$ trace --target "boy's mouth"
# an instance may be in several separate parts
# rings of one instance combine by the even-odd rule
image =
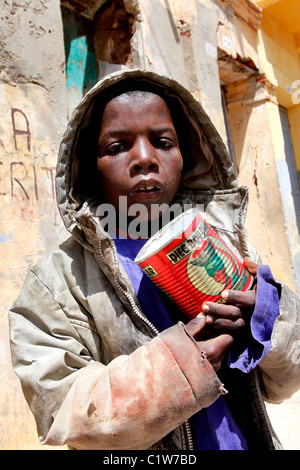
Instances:
[[[134,187],[130,194],[135,200],[135,202],[140,203],[147,203],[151,202],[154,203],[159,201],[161,197],[161,193],[163,192],[162,186],[161,188],[156,182],[147,182],[143,181]]]
[[[142,186],[135,191],[136,192],[145,192],[160,191],[160,189],[153,185],[149,185],[151,186]]]
[[[163,191],[162,190],[162,188],[157,184],[153,182],[147,182],[143,181],[136,185],[131,192],[131,195],[139,195],[146,194],[150,195],[151,193],[155,193]]]

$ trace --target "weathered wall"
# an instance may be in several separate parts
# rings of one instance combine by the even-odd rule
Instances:
[[[204,107],[210,111],[210,117],[222,136],[226,140],[225,126],[222,111],[217,55],[217,41],[216,32],[218,25],[218,10],[213,1],[202,1],[192,0],[188,2],[183,2],[179,0],[141,0],[140,5],[142,21],[139,26],[141,33],[144,63],[145,68],[152,68],[175,78],[189,89],[202,103]]]
[[[225,84],[225,91],[229,118],[240,184],[246,184],[250,190],[250,202],[247,220],[248,237],[261,253],[263,261],[270,265],[274,275],[282,279],[294,290],[300,290],[300,269],[299,260],[300,252],[299,237],[293,204],[289,172],[286,161],[285,149],[278,106],[280,104],[288,108],[288,113],[291,118],[293,126],[291,130],[297,161],[299,150],[297,146],[299,130],[299,125],[296,121],[297,112],[292,102],[291,91],[292,82],[300,76],[299,56],[296,49],[294,35],[284,27],[276,22],[267,13],[259,15],[259,9],[254,7],[252,11],[242,8],[247,2],[243,0],[238,2],[240,10],[236,10],[234,15],[230,2],[216,2],[222,6],[219,11],[218,41],[219,53],[220,78]]]
[[[249,187],[250,191],[247,221],[248,235],[252,243],[259,249],[263,262],[269,265],[274,275],[281,279],[296,290],[296,285],[288,241],[285,230],[285,222],[282,207],[282,200],[279,187],[277,164],[277,159],[280,154],[284,157],[284,145],[274,89],[266,89],[263,81],[260,85],[254,76],[251,80],[245,80],[227,87],[228,110],[231,124],[231,128],[239,172],[239,181]]]
[[[260,63],[268,81],[274,86],[276,103],[286,108],[289,121],[295,164],[295,174],[291,176],[291,170],[288,166],[284,142],[282,136],[280,116],[275,106],[272,112],[269,116],[270,128],[278,176],[278,185],[281,195],[285,230],[289,251],[289,257],[292,262],[292,267],[279,264],[281,271],[292,272],[295,280],[292,286],[300,292],[300,242],[299,238],[300,216],[300,198],[299,185],[297,185],[297,172],[300,168],[300,156],[299,123],[300,107],[299,100],[295,100],[293,96],[293,85],[296,81],[300,86],[300,69],[299,52],[296,46],[295,35],[292,29],[288,29],[291,19],[284,26],[272,16],[267,8],[263,16],[258,37],[258,47]],[[293,7],[294,2],[285,1],[277,4],[279,9],[277,13],[283,16],[289,14],[288,6]],[[298,15],[298,20],[292,22],[294,28],[296,24],[300,30],[300,21]]]
[[[34,421],[25,403],[18,380],[11,371],[8,337],[7,311],[20,289],[29,268],[44,251],[53,249],[64,234],[59,217],[56,211],[54,188],[54,178],[58,145],[66,124],[67,110],[65,87],[64,56],[62,28],[59,1],[55,0],[41,1],[35,0],[18,2],[6,1],[1,5],[1,17],[0,40],[2,47],[0,57],[0,132],[0,217],[1,300],[0,323],[0,365],[1,383],[0,406],[0,449],[13,449],[40,448],[36,434]]]

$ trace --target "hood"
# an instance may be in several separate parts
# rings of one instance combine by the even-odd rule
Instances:
[[[95,127],[95,122],[99,123],[99,108],[105,104],[108,94],[114,93],[114,89],[120,88],[127,89],[138,81],[141,86],[149,86],[153,87],[174,104],[177,124],[175,128],[181,135],[180,139],[184,148],[182,152],[184,161],[184,168],[182,182],[182,188],[192,190],[210,191],[231,189],[238,187],[232,163],[226,147],[219,134],[201,105],[188,90],[171,78],[154,72],[137,69],[132,69],[111,74],[100,81],[87,93],[73,112],[59,149],[56,177],[56,193],[58,208],[67,230],[75,235],[76,219],[76,213],[86,201],[95,201],[97,191],[97,172],[96,163],[97,139],[99,128]],[[97,110],[98,120],[93,118]]]

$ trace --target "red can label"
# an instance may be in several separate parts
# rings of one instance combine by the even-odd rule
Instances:
[[[202,303],[207,300],[217,302],[221,301],[221,292],[226,289],[233,289],[245,291],[251,287],[252,277],[240,261],[197,211],[195,219],[180,237],[172,240],[160,250],[138,263],[143,270],[179,307],[183,313],[190,317],[196,316],[201,310]]]

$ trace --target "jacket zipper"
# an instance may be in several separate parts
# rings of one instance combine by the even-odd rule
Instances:
[[[122,286],[112,272],[112,276],[117,287],[120,291],[126,297],[130,304],[135,315],[145,323],[153,332],[156,336],[160,333],[151,322],[140,313],[136,306],[135,302],[130,293],[127,292]],[[188,450],[193,450],[193,444],[191,430],[190,425],[188,421],[184,423],[186,431],[188,443],[187,444]],[[105,262],[105,257],[99,243],[99,254]],[[115,248],[112,244],[110,240],[109,241],[112,249],[115,253]]]

